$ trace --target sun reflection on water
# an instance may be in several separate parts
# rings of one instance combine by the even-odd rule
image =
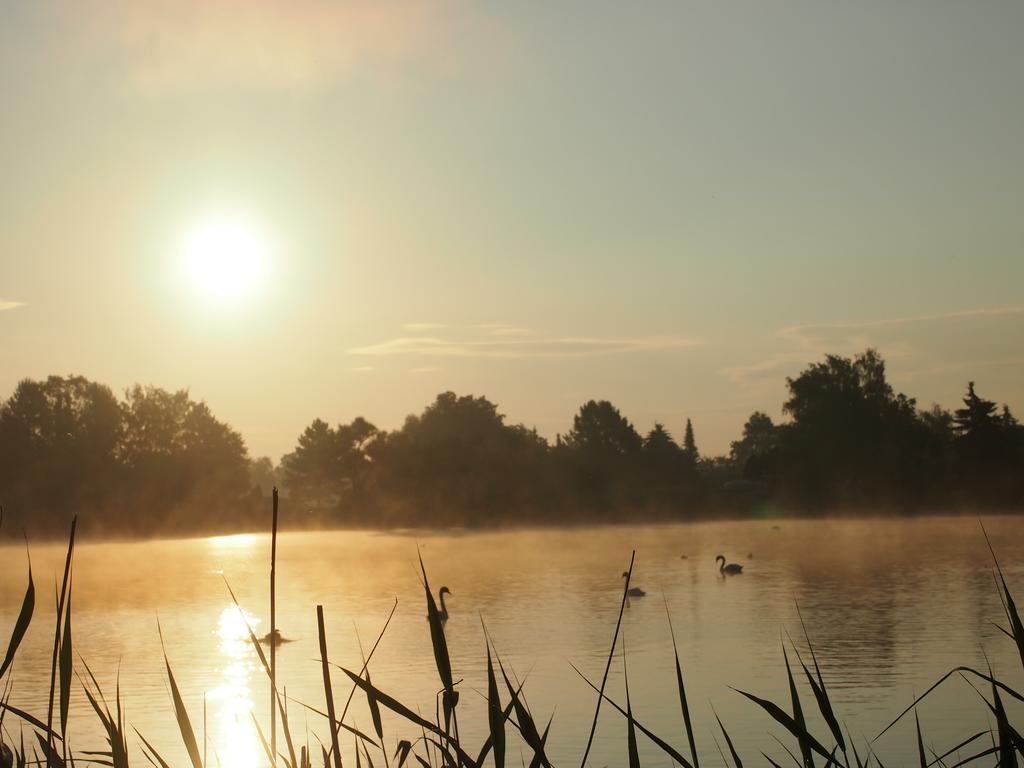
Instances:
[[[221,683],[208,694],[211,709],[213,733],[213,746],[220,764],[226,768],[255,768],[259,764],[260,752],[252,717],[253,706],[250,685],[253,672],[258,669],[249,635],[249,627],[258,624],[259,620],[232,603],[221,612],[215,634],[220,639],[218,649],[224,664],[221,674]]]
[[[206,537],[209,545],[216,549],[245,549],[250,547],[258,541],[260,536],[256,534],[242,533],[244,534],[237,534]]]

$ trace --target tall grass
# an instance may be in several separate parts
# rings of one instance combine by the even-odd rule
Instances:
[[[342,768],[341,733],[352,737],[357,768],[380,759],[386,768],[416,765],[422,768],[505,768],[508,752],[518,744],[534,768],[551,768],[546,748],[552,720],[541,726],[528,705],[523,686],[506,667],[485,628],[487,737],[475,747],[460,737],[458,722],[460,694],[453,672],[442,619],[433,598],[426,567],[419,558],[432,647],[440,688],[432,719],[394,693],[382,690],[372,682],[369,665],[397,607],[397,601],[358,672],[329,661],[323,606],[316,607],[325,710],[299,701],[308,711],[324,719],[329,738],[313,742],[294,733],[288,718],[288,697],[279,690],[273,640],[268,658],[250,626],[247,634],[269,682],[271,709],[268,733],[254,717],[254,724],[271,766],[283,763],[286,768]],[[886,768],[873,747],[878,738],[913,712],[915,724],[915,751],[920,768],[984,765],[1015,768],[1024,756],[1024,740],[1003,703],[1006,697],[1024,704],[1024,695],[987,670],[960,665],[941,677],[874,738],[859,745],[849,738],[850,730],[838,717],[802,615],[800,623],[809,665],[792,639],[782,649],[789,700],[782,704],[739,689],[735,691],[778,725],[785,740],[778,740],[797,768]],[[151,766],[171,767],[143,733],[128,734],[119,683],[110,704],[85,660],[73,663],[72,600],[76,520],[72,521],[60,590],[56,592],[56,619],[46,720],[10,704],[10,672],[35,610],[35,586],[29,559],[26,590],[0,669],[0,768],[46,765],[55,768],[90,763],[129,768],[132,741]],[[716,744],[724,764],[742,768],[745,761],[716,712],[717,732],[696,733],[670,613],[666,618],[672,639],[681,722],[677,733],[659,737],[636,718],[632,707],[621,624],[635,553],[625,579],[620,609],[601,680],[597,684],[575,669],[596,694],[594,715],[586,744],[581,746],[581,767],[586,767],[603,704],[626,719],[620,764],[637,768],[640,764],[639,740],[646,739],[675,764],[688,768],[700,768],[698,744]],[[927,748],[917,704],[955,677],[971,682],[995,726],[966,736],[941,754]],[[68,704],[75,675],[106,737],[107,749],[99,752],[75,752],[70,745]],[[165,650],[164,660],[174,719],[192,768],[206,768],[204,709],[204,749],[200,745]],[[1002,631],[1014,643],[1024,669],[1024,625],[994,550],[989,543],[1007,626]],[[375,732],[369,735],[346,721],[349,707],[357,691],[366,698]],[[625,688],[625,706],[608,695],[605,688],[617,649],[621,649]],[[270,592],[272,640],[276,621],[276,563],[277,497],[273,505]],[[388,710],[420,736],[387,741],[381,711]],[[337,712],[331,668],[342,671],[351,685],[344,707]],[[748,763],[783,766],[764,752],[746,759]],[[825,729],[813,734],[806,712],[815,709]],[[802,675],[813,696],[805,701],[796,682]],[[20,723],[16,742],[10,718]],[[284,752],[278,749],[278,730],[284,738]]]

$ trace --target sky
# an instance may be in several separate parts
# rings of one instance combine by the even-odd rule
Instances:
[[[610,399],[642,432],[661,421],[679,438],[690,417],[702,453],[724,453],[754,409],[780,419],[786,379],[829,352],[850,355],[873,345],[885,356],[892,384],[920,402],[955,406],[971,378],[982,395],[1024,411],[1024,50],[1021,2],[859,2],[785,1],[478,3],[389,0],[97,0],[0,2],[0,399],[23,378],[78,373],[122,391],[134,382],[189,391],[242,433],[253,455],[280,458],[315,417],[342,423],[360,415],[389,430],[446,390],[489,397],[507,417],[553,438],[587,399]],[[259,243],[260,273],[228,297],[204,291],[189,267],[195,234],[228,221]]]

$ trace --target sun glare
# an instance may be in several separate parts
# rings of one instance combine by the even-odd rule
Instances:
[[[193,284],[210,300],[219,303],[236,303],[251,295],[258,286],[265,273],[267,254],[266,242],[256,229],[245,222],[233,220],[207,222],[193,230],[187,238],[184,249],[185,267]]]

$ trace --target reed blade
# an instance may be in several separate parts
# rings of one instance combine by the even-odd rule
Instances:
[[[597,703],[586,746],[583,755],[580,768],[586,768],[586,764],[596,731],[608,676],[610,669],[621,626],[624,610],[628,597],[628,592],[635,560],[635,549],[632,553],[629,568],[626,574],[620,608],[613,638],[599,692]]]
[[[445,717],[445,730],[448,731],[450,720],[458,702],[458,694],[454,688],[451,664],[442,622],[429,583],[422,558],[418,553],[427,603],[428,619],[435,662],[444,691],[442,699]]]
[[[505,760],[505,718],[496,681],[489,644],[487,648],[488,698],[488,719],[491,742],[494,753],[495,768],[504,768]]]
[[[743,764],[725,727],[716,712],[715,717],[717,722],[726,742],[732,758],[735,768],[743,768]]]
[[[19,614],[14,626],[5,656],[0,666],[0,678],[2,678],[12,664],[19,647],[31,622],[35,605],[35,588],[32,575],[31,562],[29,562],[28,571],[28,583]]]
[[[830,753],[804,728],[802,729],[792,717],[773,702],[763,699],[746,692],[733,688],[733,690],[752,701],[759,706],[794,736],[797,740],[806,739],[808,746],[814,751],[827,760],[830,759]]]
[[[177,723],[183,742],[192,764],[193,768],[203,768],[203,764],[194,730],[167,656],[161,630],[158,622],[158,630],[174,708]]]
[[[798,730],[796,735],[801,753],[803,764],[806,768],[814,768],[812,749],[808,740],[809,735],[801,704],[784,645],[783,651],[793,711],[793,718]],[[826,752],[826,760],[831,758]]]
[[[673,626],[668,608],[667,599],[665,605],[674,652],[676,673],[678,694],[693,766],[699,768],[699,759],[697,753],[693,728],[685,690],[684,680],[679,657],[677,644]]]
[[[928,768],[928,763],[925,752],[919,719],[915,709],[915,721],[917,742],[919,761],[919,768]]]
[[[63,623],[63,631],[59,655],[59,711],[61,732],[66,744],[67,738],[66,733],[70,700],[72,673],[72,646],[71,593],[70,589],[67,598]]]

